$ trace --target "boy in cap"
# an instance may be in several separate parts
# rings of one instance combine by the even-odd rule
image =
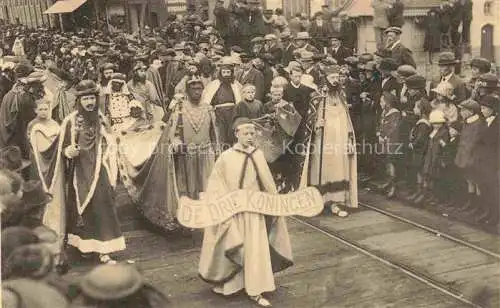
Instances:
[[[491,69],[491,62],[484,58],[479,57],[475,57],[477,58],[472,59],[470,64],[471,68],[471,77],[467,83],[466,82],[467,90],[467,97],[471,97],[473,98],[473,100],[476,95],[475,91],[473,91],[477,88],[475,87],[476,83],[481,75],[484,74],[489,73]]]
[[[215,285],[213,292],[226,296],[244,289],[250,300],[262,307],[270,307],[271,303],[262,294],[276,289],[273,272],[281,271],[292,265],[291,246],[285,219],[281,217],[267,217],[257,213],[243,212],[234,215],[225,223],[205,228],[199,266],[199,272],[202,279]],[[236,190],[241,189],[252,191],[265,191],[269,193],[278,193],[266,160],[262,151],[254,147],[255,136],[256,132],[254,124],[247,118],[240,118],[235,120],[234,131],[238,141],[234,146],[222,153],[217,160],[208,182],[206,193],[219,197]],[[229,247],[238,247],[233,250]]]

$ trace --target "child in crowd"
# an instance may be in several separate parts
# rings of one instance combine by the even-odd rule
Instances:
[[[461,116],[464,120],[464,125],[461,132],[461,138],[460,138],[455,159],[455,163],[458,168],[467,181],[467,193],[468,191],[467,201],[461,210],[466,211],[470,210],[474,212],[478,209],[478,197],[480,193],[478,185],[474,178],[474,166],[475,159],[474,154],[482,133],[486,129],[486,124],[481,114],[481,107],[478,102],[470,99],[460,103],[459,107]]]
[[[414,107],[414,114],[419,117],[419,119],[411,130],[410,134],[409,145],[408,145],[410,152],[410,174],[416,178],[416,189],[415,193],[409,196],[407,200],[412,201],[418,197],[423,192],[424,188],[423,186],[424,182],[422,171],[429,140],[429,135],[432,130],[432,126],[429,120],[429,116],[432,110],[430,103],[426,100],[420,100]]]
[[[441,82],[433,89],[431,91],[436,94],[436,98],[431,102],[433,109],[439,110],[443,112],[447,123],[451,123],[457,121],[459,116],[457,107],[452,103],[455,99],[453,92],[453,87],[450,83],[446,82]]]
[[[448,125],[450,139],[446,146],[443,148],[443,152],[441,164],[442,169],[441,176],[437,184],[439,195],[438,194],[439,204],[439,209],[445,212],[449,212],[464,200],[465,181],[454,162],[457,152],[459,140],[459,137],[462,126],[461,122],[457,121]]]
[[[260,100],[255,99],[256,91],[256,86],[249,84],[245,84],[242,89],[243,99],[240,103],[235,106],[234,111],[233,119],[241,117],[249,118],[250,119],[254,119],[262,117],[265,113],[264,106]]]
[[[424,202],[432,203],[431,202],[434,198],[434,182],[440,176],[442,156],[443,154],[443,149],[448,143],[450,138],[446,122],[445,114],[440,110],[433,110],[429,116],[429,121],[432,126],[432,130],[429,136],[429,139],[423,165],[422,173],[423,177],[423,191],[414,200],[415,204],[420,205]]]
[[[401,145],[399,131],[402,118],[401,112],[395,107],[398,100],[396,96],[388,92],[384,92],[381,99],[380,104],[383,110],[383,114],[378,132],[379,144],[379,148],[377,152],[382,154],[385,159],[386,174],[388,178],[387,182],[381,185],[381,189],[387,191],[387,197],[393,197],[396,192],[395,184],[396,172],[396,164],[399,153],[397,153]]]

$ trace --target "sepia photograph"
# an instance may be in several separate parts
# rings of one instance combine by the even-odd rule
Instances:
[[[222,307],[343,308],[500,308],[500,0],[0,0],[0,275],[0,301],[3,308],[217,308]]]

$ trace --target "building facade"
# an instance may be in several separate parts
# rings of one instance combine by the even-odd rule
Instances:
[[[481,56],[496,62],[498,66],[500,59],[500,0],[473,0],[473,19],[471,25],[471,52],[473,56]]]

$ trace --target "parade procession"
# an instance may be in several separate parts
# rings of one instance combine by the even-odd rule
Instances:
[[[155,26],[149,18],[141,18],[138,29],[117,26],[114,20],[87,15],[85,0],[67,10],[75,0],[60,0],[40,14],[38,25],[25,25],[6,5],[0,23],[0,186],[2,307],[36,308],[283,307],[500,307],[500,191],[499,153],[500,65],[475,31],[477,0],[422,1],[398,0],[329,1],[300,11],[294,6],[273,9],[259,0],[210,0],[205,11],[189,1],[185,13],[169,13]],[[500,1],[483,1],[485,10],[500,11]],[[416,33],[422,33],[422,50],[413,48]],[[51,14],[58,14],[59,22],[42,23]],[[479,39],[481,51],[474,50]]]

